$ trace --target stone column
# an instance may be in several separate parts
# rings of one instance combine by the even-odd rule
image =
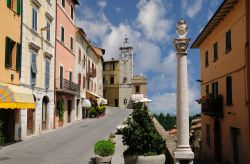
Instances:
[[[176,164],[187,163],[192,164],[193,162],[194,154],[191,149],[189,143],[189,117],[188,96],[188,89],[187,68],[187,50],[190,40],[190,39],[185,37],[187,33],[187,26],[185,21],[183,20],[179,20],[176,29],[179,36],[179,38],[174,39],[174,43],[177,53],[177,104],[176,109],[177,107],[177,147],[175,152],[174,153],[175,160]]]

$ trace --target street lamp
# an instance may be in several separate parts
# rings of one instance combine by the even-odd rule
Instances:
[[[187,50],[189,43],[191,39],[190,38],[186,38],[186,36],[188,32],[188,26],[185,21],[186,20],[180,19],[182,20],[179,20],[176,26],[176,31],[179,36],[179,38],[175,38],[174,40],[174,44],[176,49],[177,61],[177,107],[176,105],[177,113],[177,147],[175,153],[174,151],[174,156],[176,164],[180,164],[184,163],[193,164],[194,154],[191,149],[189,143],[189,117],[188,96],[188,90],[187,69]]]

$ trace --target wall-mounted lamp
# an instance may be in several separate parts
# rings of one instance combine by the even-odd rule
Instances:
[[[200,83],[204,82],[203,81],[199,79],[195,80]]]

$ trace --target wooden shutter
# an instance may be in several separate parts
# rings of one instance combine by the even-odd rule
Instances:
[[[228,105],[231,105],[232,103],[232,77],[230,76],[226,78],[226,97],[227,95],[226,100]]]
[[[7,7],[11,8],[11,3],[12,1],[11,0],[7,0]]]
[[[17,0],[17,14],[20,15],[21,13],[21,0]]]
[[[31,84],[36,84],[36,75],[37,71],[36,58],[36,54],[33,53],[32,55],[31,68]]]
[[[78,77],[78,84],[80,87],[81,83],[81,74],[79,72]]]
[[[15,44],[17,45],[16,49],[17,47],[16,52],[16,70],[19,71],[20,71],[21,67],[21,45],[19,43]]]
[[[11,65],[10,61],[11,55],[11,39],[8,37],[6,37],[6,41],[5,54],[5,67],[10,67]]]
[[[86,80],[84,75],[83,78],[83,90],[85,87],[85,80]]]
[[[45,88],[48,89],[50,85],[50,62],[51,61],[47,60],[46,60],[45,64],[46,62],[45,67],[46,67],[45,70],[46,70],[45,75]]]

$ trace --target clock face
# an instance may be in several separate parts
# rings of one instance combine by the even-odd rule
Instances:
[[[121,53],[120,59],[124,61],[127,61],[128,60],[130,55],[129,54],[127,50],[123,50]]]

